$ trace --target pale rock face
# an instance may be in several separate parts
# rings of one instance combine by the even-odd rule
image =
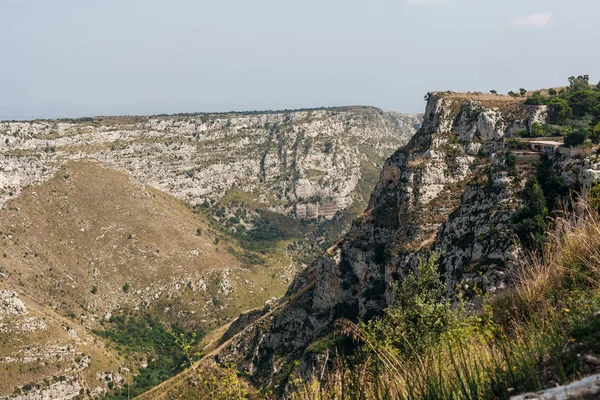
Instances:
[[[235,187],[251,194],[273,210],[297,218],[331,218],[336,212],[352,205],[356,198],[357,184],[361,179],[365,163],[375,166],[411,137],[420,123],[420,116],[389,113],[366,107],[354,109],[330,109],[260,114],[205,115],[197,117],[163,117],[141,118],[133,122],[119,125],[77,124],[49,122],[0,122],[0,205],[10,198],[18,195],[23,187],[36,185],[52,177],[62,164],[72,159],[89,158],[128,173],[143,183],[153,186],[192,204],[221,199],[227,191]]]
[[[548,389],[535,393],[528,393],[511,397],[511,400],[586,400],[600,398],[600,375],[596,374],[571,383],[567,385],[560,386]]]
[[[288,296],[293,296],[295,300],[273,315],[249,326],[243,333],[234,338],[229,348],[219,355],[219,359],[237,362],[239,368],[249,372],[258,383],[268,383],[278,367],[286,359],[300,359],[308,374],[314,358],[303,350],[314,340],[332,331],[334,321],[340,317],[365,320],[380,312],[393,301],[394,295],[390,289],[392,283],[401,281],[425,257],[434,252],[442,254],[439,262],[449,297],[461,296],[474,299],[474,288],[494,293],[509,284],[510,270],[518,260],[521,248],[514,245],[511,221],[522,202],[519,195],[525,180],[515,179],[516,172],[507,165],[502,140],[516,131],[544,119],[546,109],[528,107],[515,100],[491,103],[435,92],[428,101],[422,127],[406,146],[392,155],[385,163],[367,209],[346,235],[295,279],[288,291]]]
[[[82,388],[79,382],[76,379],[72,378],[66,381],[54,383],[46,387],[35,388],[25,393],[17,395],[4,397],[0,397],[0,399],[5,400],[69,400],[78,397]]]
[[[8,290],[0,290],[0,319],[4,316],[19,316],[26,315],[28,312],[23,302],[19,298],[15,292]]]

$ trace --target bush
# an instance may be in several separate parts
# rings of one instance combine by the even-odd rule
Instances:
[[[585,129],[581,128],[581,129],[570,132],[572,133],[567,134],[564,141],[565,145],[569,146],[570,147],[580,145],[584,143],[587,139],[589,135],[587,131]]]
[[[543,105],[547,104],[549,99],[542,95],[541,92],[537,91],[534,94],[526,99],[525,104],[530,105]]]
[[[134,359],[139,355],[149,360],[147,368],[139,369],[138,374],[134,376],[129,388],[125,385],[110,395],[110,399],[128,399],[128,393],[132,398],[155,386],[184,369],[189,363],[188,356],[200,356],[190,354],[191,349],[197,344],[200,338],[197,332],[186,333],[176,327],[166,328],[159,320],[147,315],[143,317],[131,317],[113,316],[108,324],[104,324],[104,329],[95,330],[94,333],[103,338],[107,339],[123,348],[128,356]],[[109,390],[115,387],[111,380],[108,384]]]
[[[573,111],[569,104],[568,100],[558,97],[554,97],[549,100],[548,104],[550,107],[550,117],[553,122],[557,124],[563,124],[567,120],[573,117]]]
[[[130,289],[130,285],[127,281],[123,286],[122,288],[123,292],[128,293]]]
[[[544,193],[535,176],[527,182],[523,195],[524,199],[524,205],[518,213],[516,214],[513,229],[523,245],[528,248],[540,248],[545,241],[546,219],[548,215]]]
[[[540,137],[545,136],[547,135],[545,129],[543,125],[536,121],[532,124],[530,133],[532,138],[533,137]]]
[[[598,184],[593,187],[590,190],[588,194],[588,203],[591,209],[597,212],[600,212],[600,184]]]
[[[600,141],[600,122],[599,122],[593,127],[591,138],[594,143],[599,143]]]
[[[451,311],[451,303],[446,297],[446,289],[439,276],[438,265],[439,253],[433,253],[428,259],[422,260],[415,271],[411,271],[399,287],[395,291],[396,299],[393,305],[384,310],[384,316],[369,321],[367,328],[368,334],[399,354],[411,355],[432,345],[437,342],[441,334],[449,329],[455,321],[455,316]]]

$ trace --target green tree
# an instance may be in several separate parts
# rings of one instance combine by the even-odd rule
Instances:
[[[569,146],[570,147],[579,145],[583,144],[588,137],[589,135],[587,131],[583,128],[580,128],[580,129],[572,131],[571,133],[567,134],[564,141],[565,145]]]
[[[526,99],[525,104],[530,105],[544,105],[548,103],[548,99],[544,96],[538,91],[537,90],[534,94]]]
[[[546,132],[543,125],[536,121],[532,124],[531,129],[531,137],[539,137],[546,136]]]
[[[438,267],[439,253],[432,253],[428,259],[421,259],[419,264],[415,271],[411,271],[399,286],[395,288],[396,298],[394,304],[384,310],[383,316],[369,321],[367,328],[370,335],[401,354],[412,354],[412,351],[419,351],[436,343],[441,335],[455,322],[456,314],[451,312],[451,303],[446,297],[446,286],[441,282]]]
[[[496,95],[498,92],[495,90],[490,90],[490,93],[494,95]]]
[[[523,193],[524,200],[524,204],[520,211],[516,214],[514,230],[523,245],[529,248],[540,247],[545,241],[546,219],[548,215],[548,210],[546,206],[546,200],[542,188],[535,177],[528,181]]]
[[[600,103],[600,92],[593,90],[577,90],[570,95],[568,99],[574,115],[578,117],[582,117],[593,112],[592,110]]]
[[[523,88],[521,88],[520,87],[519,92],[521,96],[525,96],[525,95],[527,92],[527,90]]]
[[[591,137],[591,140],[595,143],[600,143],[600,122],[598,122],[593,129]]]
[[[568,100],[560,97],[552,97],[548,103],[550,107],[550,117],[554,123],[559,124],[563,124],[567,120],[573,118],[573,111],[569,104]]]
[[[576,77],[572,76],[568,78],[569,82],[569,87],[571,91],[585,90],[589,88],[589,81],[583,76],[578,76]]]

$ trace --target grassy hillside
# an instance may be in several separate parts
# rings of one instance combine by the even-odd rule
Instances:
[[[120,328],[117,317],[124,316],[132,321],[144,321],[147,315],[168,327],[173,325],[181,329],[206,331],[223,323],[245,310],[263,305],[271,297],[283,294],[289,258],[279,249],[254,256],[262,262],[252,264],[252,252],[239,246],[234,238],[227,237],[203,215],[196,215],[183,203],[173,197],[139,183],[121,172],[107,169],[94,162],[76,161],[63,166],[51,180],[37,187],[26,188],[19,198],[9,201],[0,215],[0,266],[1,270],[0,289],[15,291],[30,313],[19,317],[41,319],[47,327],[31,332],[11,331],[1,334],[0,355],[11,358],[31,351],[42,359],[53,357],[53,346],[71,346],[70,360],[77,351],[92,355],[91,368],[85,369],[91,381],[97,381],[94,372],[101,368],[116,370],[131,349],[126,339],[116,340]],[[49,365],[33,367],[6,359],[0,361],[0,368],[11,378],[0,383],[0,394],[11,392],[13,387],[55,376],[69,375],[62,360],[60,368]],[[102,340],[90,333],[89,329],[116,333],[101,335],[116,346],[104,351]],[[18,325],[18,317],[5,317],[0,323],[11,329]],[[136,350],[147,360],[158,349],[144,348]],[[74,332],[85,336],[85,340],[78,339]]]

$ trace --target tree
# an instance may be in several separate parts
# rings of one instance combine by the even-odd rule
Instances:
[[[440,278],[438,267],[439,253],[433,252],[428,259],[421,259],[415,271],[411,271],[399,286],[395,287],[396,296],[394,304],[385,309],[382,317],[371,320],[368,324],[368,331],[370,335],[378,339],[389,348],[402,354],[409,355],[416,351],[418,352],[438,342],[441,335],[455,323],[456,316],[451,312],[451,304],[446,295],[446,289]]]
[[[532,124],[531,129],[531,137],[539,137],[546,136],[546,132],[543,126],[543,125],[536,121]]]
[[[523,88],[520,88],[519,91],[521,96],[525,96],[525,95],[527,92],[527,90]]]
[[[580,129],[572,131],[571,133],[567,134],[564,141],[565,145],[569,146],[570,147],[579,145],[583,144],[588,137],[589,135],[587,131],[583,128],[580,128]]]
[[[551,96],[553,96],[557,95],[557,91],[553,88],[551,88],[548,90],[548,94]]]
[[[583,90],[578,89],[572,92],[568,99],[574,115],[578,117],[582,117],[589,113],[591,113],[595,106],[600,103],[600,93],[594,90],[587,89]]]
[[[512,91],[509,91],[508,94],[509,96],[513,97],[517,97],[520,96],[516,93]]]
[[[571,119],[573,116],[573,111],[569,104],[568,100],[561,97],[552,97],[548,103],[550,107],[550,116],[553,122],[557,124],[563,124],[567,119]]]
[[[546,201],[543,190],[535,177],[528,181],[524,190],[524,205],[516,216],[516,221],[514,229],[522,244],[529,248],[538,247],[542,245],[545,241],[546,219],[548,215],[548,210],[546,206]]]
[[[600,104],[596,104],[591,110],[591,114],[597,119],[600,120]]]
[[[593,129],[591,137],[591,140],[595,143],[600,143],[600,122],[598,122]]]
[[[583,76],[578,76],[576,77],[572,76],[568,78],[569,82],[569,87],[571,91],[584,90],[588,89],[589,87],[589,81]]]
[[[497,93],[497,91],[495,90],[490,90],[490,93],[494,95],[498,94]]]
[[[530,105],[543,105],[548,103],[548,99],[544,96],[538,91],[537,90],[534,94],[526,99],[525,104]]]

